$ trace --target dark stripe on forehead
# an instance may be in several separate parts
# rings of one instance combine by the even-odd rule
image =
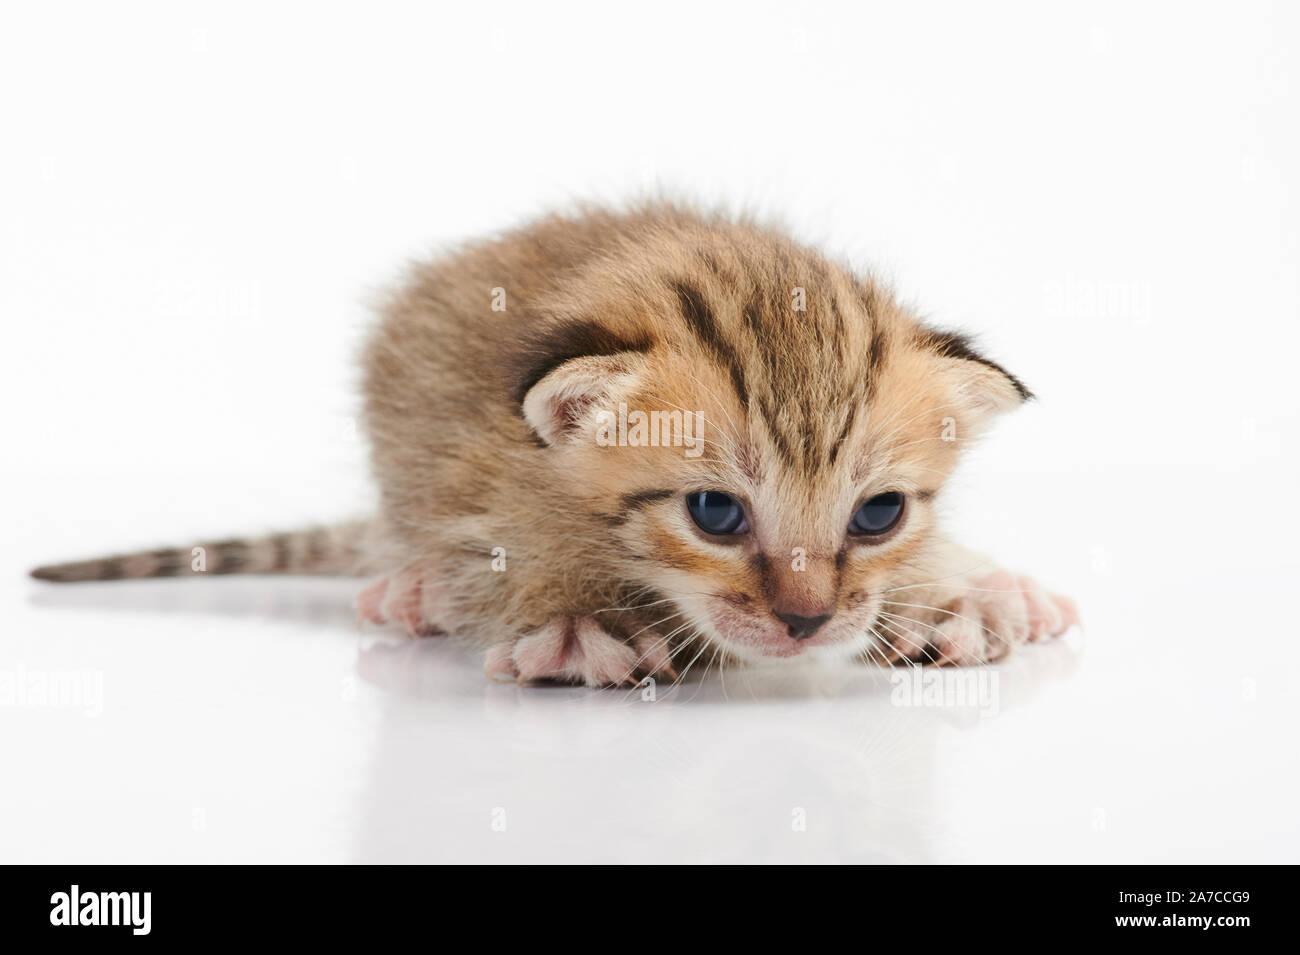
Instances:
[[[815,283],[818,294],[816,303],[807,302],[808,312],[795,316],[797,328],[817,329],[817,337],[822,345],[829,345],[832,355],[838,356],[841,352],[841,344],[846,332],[846,317],[839,295],[838,284],[834,267],[828,262],[816,257],[807,266],[811,271],[810,279]],[[823,315],[829,318],[829,329],[826,322]]]
[[[866,390],[869,399],[875,392],[876,380],[879,376],[883,367],[887,343],[884,330],[878,326],[872,329],[872,336],[868,350],[866,374]]]
[[[867,317],[867,332],[869,337],[865,373],[865,397],[868,401],[874,394],[877,380],[883,367],[888,345],[887,333],[881,319],[882,306],[880,290],[872,283],[856,282],[855,287],[858,302]]]
[[[828,456],[828,463],[833,466],[836,461],[841,447],[846,440],[855,419],[858,403],[852,399],[848,404],[844,423],[837,437],[829,449]]]
[[[959,333],[942,331],[925,331],[921,339],[923,345],[941,356],[975,362],[997,371],[1008,379],[1023,401],[1030,400],[1035,396],[1019,379],[1000,365],[974,350],[971,340],[968,336]]]
[[[787,437],[779,428],[775,408],[774,410],[765,395],[758,400],[758,408],[778,453],[790,464],[795,464],[796,460],[792,446]]]
[[[671,285],[677,297],[686,324],[720,366],[729,373],[734,388],[742,404],[748,404],[748,392],[742,366],[737,355],[722,335],[714,313],[699,289],[683,280],[676,280]]]
[[[593,321],[574,321],[528,336],[522,341],[515,364],[513,397],[518,404],[522,403],[529,390],[548,373],[568,361],[582,357],[610,355],[625,351],[646,352],[653,346],[653,340],[647,335],[625,336]]]

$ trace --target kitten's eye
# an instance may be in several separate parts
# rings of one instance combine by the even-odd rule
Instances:
[[[903,512],[904,502],[904,494],[897,492],[886,492],[875,496],[864,502],[853,516],[849,526],[849,532],[853,534],[873,536],[878,536],[887,532],[896,526]]]
[[[743,533],[748,530],[742,506],[728,494],[716,491],[702,491],[688,494],[686,499],[689,512],[695,523],[708,534],[718,535]]]

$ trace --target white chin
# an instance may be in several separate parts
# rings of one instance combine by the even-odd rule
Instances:
[[[713,635],[712,642],[747,665],[790,666],[814,661],[818,663],[845,662],[864,653],[868,645],[868,638],[864,637],[859,640],[841,641],[831,644],[803,647],[799,652],[787,655],[770,654],[757,647],[737,644]]]
[[[801,655],[822,662],[846,662],[865,653],[870,643],[869,638],[864,636],[860,639],[840,641],[829,645],[810,647],[806,653]]]

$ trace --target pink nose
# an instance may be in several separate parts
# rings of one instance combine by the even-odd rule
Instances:
[[[801,640],[811,636],[824,624],[831,618],[830,613],[811,617],[782,613],[774,613],[776,617],[787,625],[789,635],[794,639]]]

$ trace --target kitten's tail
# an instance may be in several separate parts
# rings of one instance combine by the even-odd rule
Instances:
[[[72,582],[241,573],[250,574],[295,574],[357,576],[369,573],[365,543],[375,526],[369,521],[356,521],[328,527],[320,527],[262,537],[203,542],[182,547],[153,550],[39,567],[31,571],[31,577],[45,581]]]

